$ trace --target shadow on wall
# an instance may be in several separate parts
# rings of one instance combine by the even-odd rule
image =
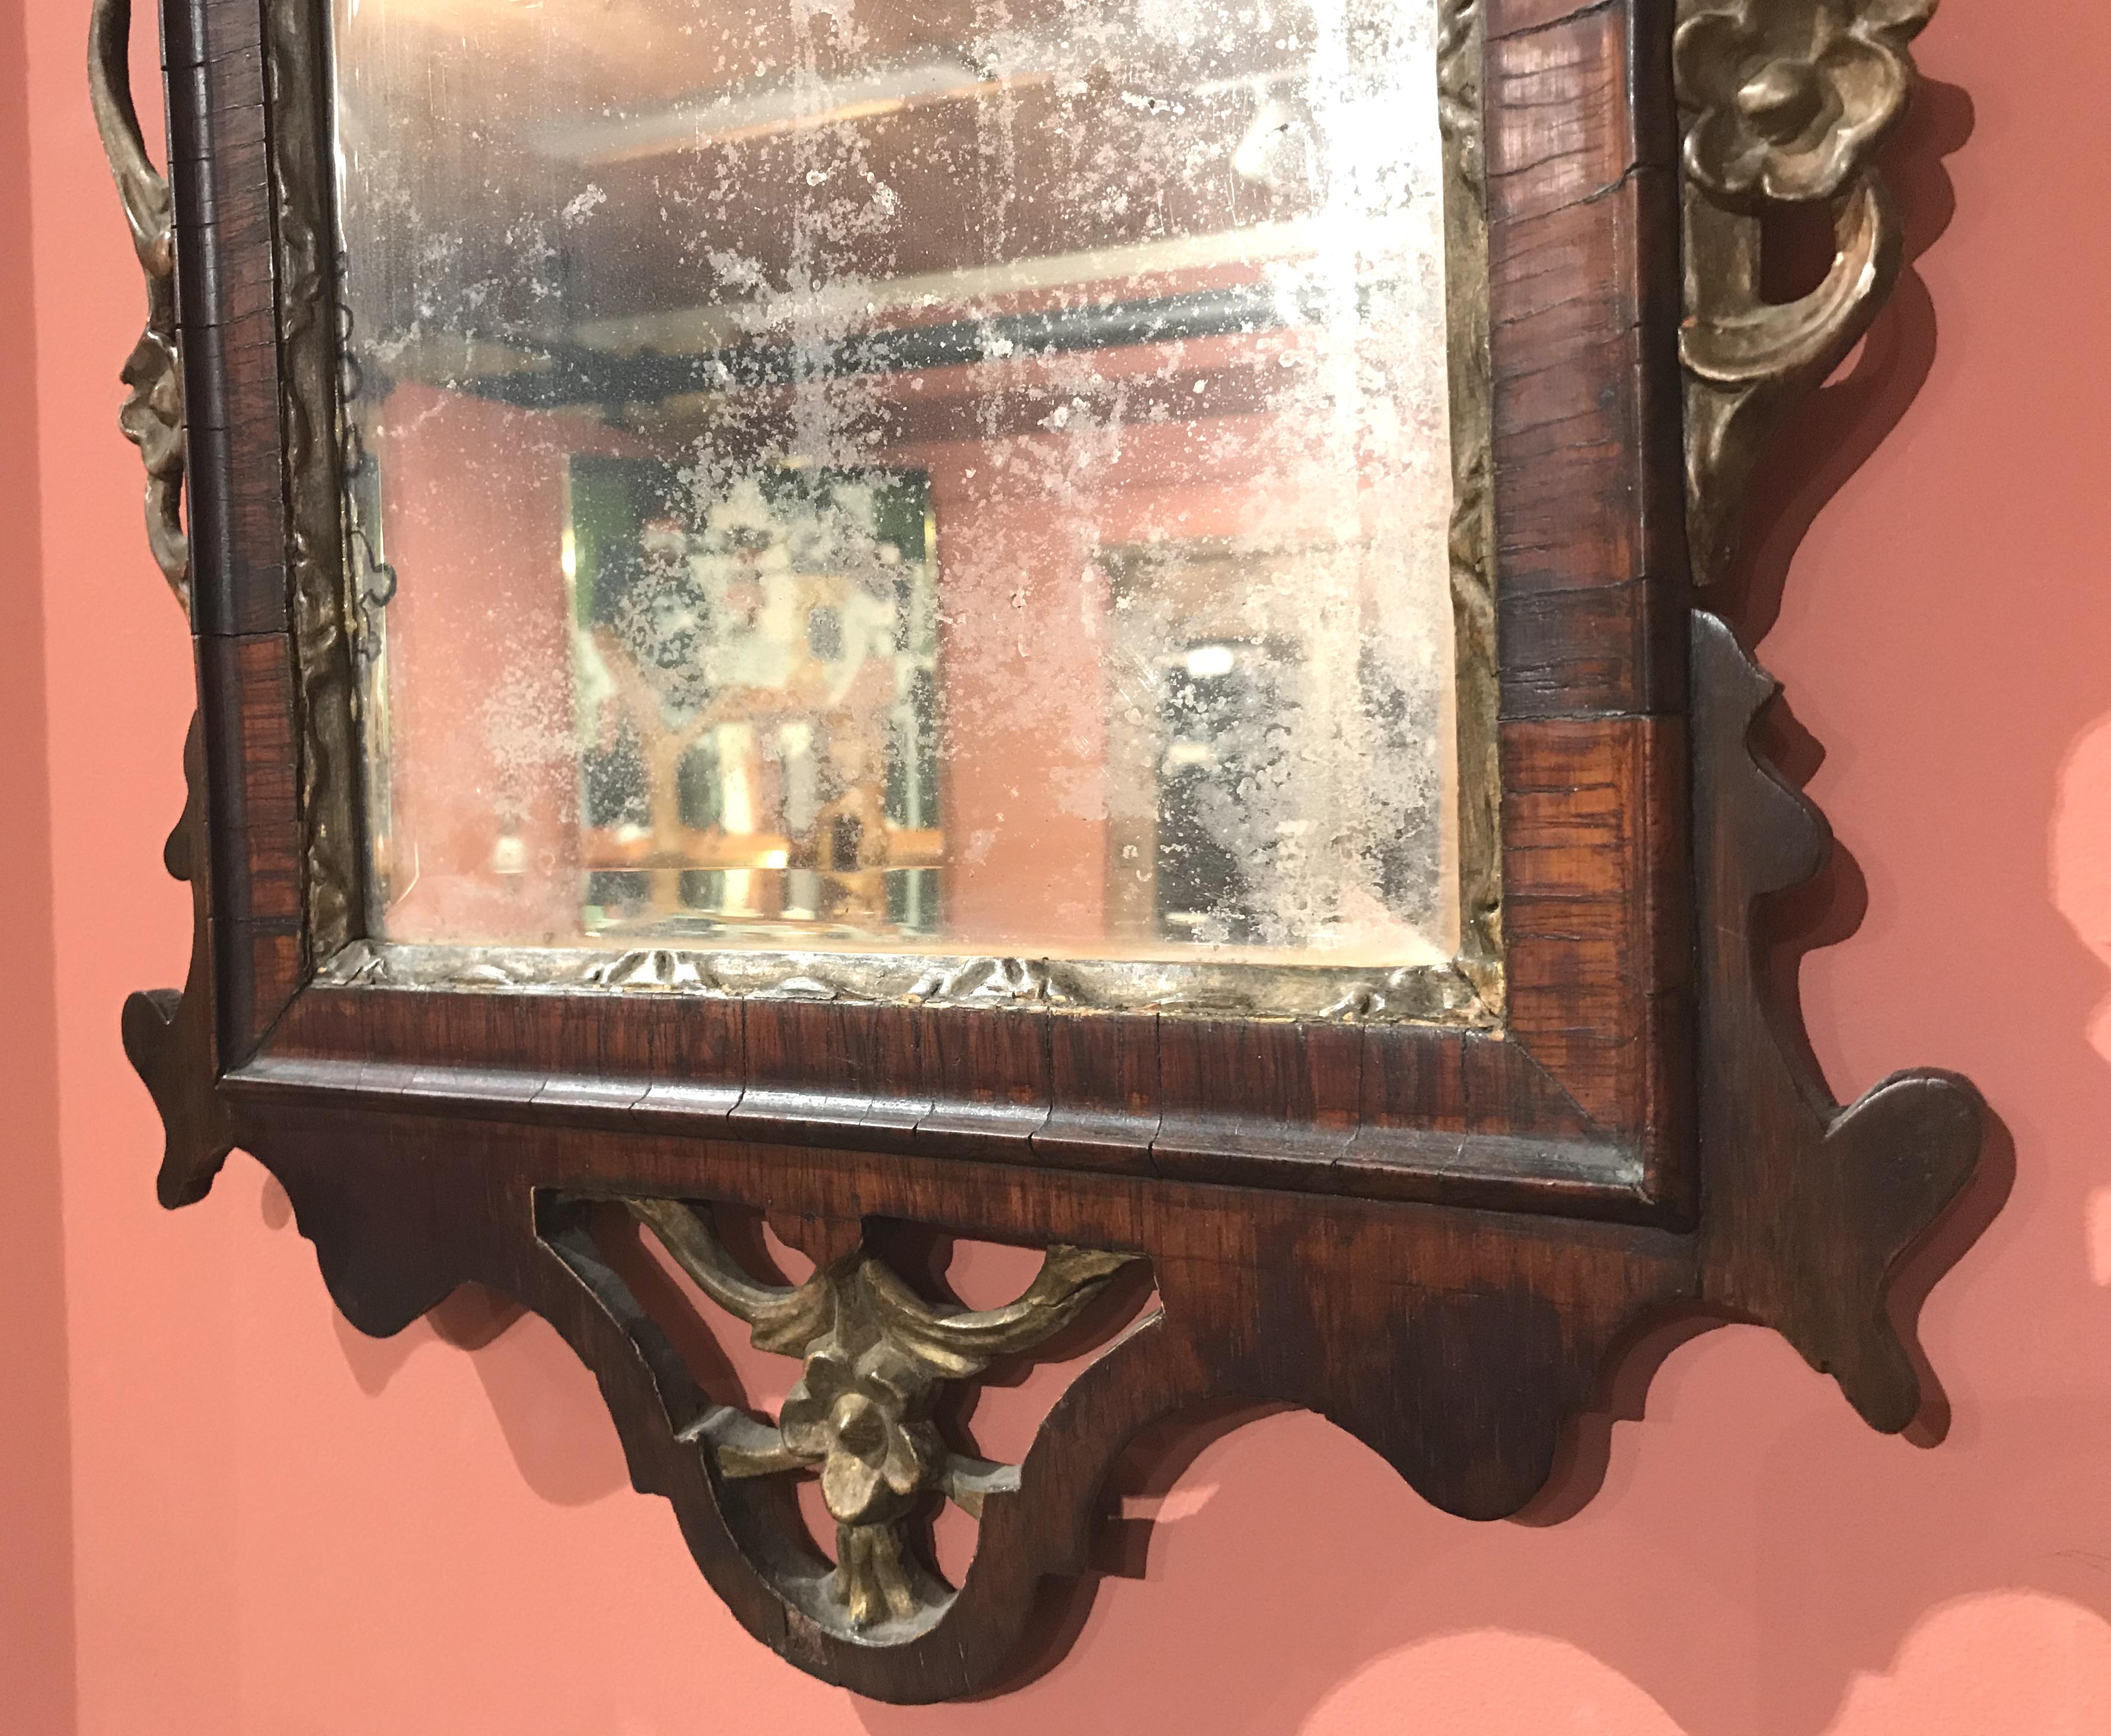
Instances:
[[[356,1384],[369,1397],[379,1396],[406,1362],[429,1344],[468,1354],[522,1478],[540,1498],[561,1507],[583,1507],[629,1486],[622,1450],[607,1414],[592,1398],[592,1387],[571,1352],[552,1329],[509,1300],[472,1284],[461,1288],[427,1315],[392,1339],[369,1339],[333,1309],[331,1324]],[[264,1175],[261,1214],[268,1227],[285,1230],[293,1221],[290,1203],[277,1181]]]
[[[1785,713],[1770,725],[1775,754],[1865,846],[1786,906],[1777,968],[1802,973],[1810,1037],[1845,1095],[1894,1067],[1930,1062],[1970,1071],[2003,1115],[2017,1163],[2006,1210],[1930,1302],[1926,1333],[1950,1398],[1923,1420],[1940,1453],[1874,1435],[1779,1339],[1736,1328],[1673,1348],[1655,1377],[1648,1426],[1617,1431],[1597,1498],[1560,1526],[1473,1525],[1429,1509],[1374,1457],[1314,1416],[1278,1414],[1229,1435],[1172,1438],[1134,1471],[1101,1584],[1074,1649],[1014,1698],[926,1710],[845,1702],[840,1725],[888,1736],[1129,1730],[1512,1734],[1589,1729],[1632,1736],[1863,1736],[1888,1730],[2081,1732],[2111,1727],[2111,1214],[2098,1157],[2111,1109],[2106,965],[2111,963],[2111,700],[2099,649],[2111,640],[2091,484],[2108,412],[2068,383],[2105,379],[2100,311],[2055,359],[2043,333],[1986,322],[1973,296],[2012,307],[2062,288],[2004,280],[2032,267],[2019,238],[2082,193],[2023,188],[2012,124],[1998,210],[1980,173],[1967,200],[1974,287],[1950,293],[1934,247],[1959,208],[1941,159],[1966,147],[1975,116],[1962,90],[1928,88],[1893,152],[1914,267],[1851,366],[1795,419],[1753,506],[1745,579],[1727,612],[1791,673],[1832,759]],[[429,1339],[470,1356],[524,1479],[547,1501],[571,1506],[614,1494],[624,1480],[613,1430],[555,1334],[479,1294],[465,1292],[389,1344],[339,1333],[359,1385],[374,1394]],[[1060,1371],[984,1398],[1017,1421],[1046,1405]],[[1862,515],[1818,513],[1868,465],[1886,498]],[[2011,1183],[1999,1154],[1962,1221],[1982,1220]],[[1938,370],[1936,308],[1962,324],[1965,360]],[[1878,447],[1927,384],[1942,389],[1905,442]],[[2104,261],[2072,261],[2081,305],[2093,305]],[[2031,89],[2029,54],[2018,50],[2011,88]]]

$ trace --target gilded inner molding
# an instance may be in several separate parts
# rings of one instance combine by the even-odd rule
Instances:
[[[325,118],[326,18],[311,0],[269,0],[265,9],[274,226],[279,267],[278,303],[288,532],[288,573],[301,728],[301,806],[310,958],[327,959],[358,932],[360,851],[353,797],[357,763],[350,647],[346,631],[347,568],[340,475],[344,463],[337,336],[330,312],[336,304]]]
[[[329,986],[499,992],[670,993],[714,999],[798,999],[901,1005],[1031,1008],[1081,1013],[1128,1012],[1205,1017],[1260,1016],[1319,1022],[1417,1023],[1487,1031],[1500,1022],[1474,980],[1461,968],[1414,967],[1385,973],[1365,969],[903,954],[695,950],[664,946],[629,950],[434,945],[356,941],[320,968],[317,981]]]
[[[1504,1000],[1497,656],[1495,611],[1495,524],[1492,482],[1492,369],[1490,341],[1489,252],[1483,95],[1485,24],[1482,0],[1442,0],[1438,35],[1439,120],[1444,145],[1450,411],[1454,498],[1450,544],[1457,700],[1457,762],[1460,945],[1456,963],[1491,1017],[1500,1019]]]

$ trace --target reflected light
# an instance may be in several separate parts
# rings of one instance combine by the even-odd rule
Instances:
[[[708,102],[685,104],[643,115],[561,124],[544,129],[543,147],[547,156],[592,165],[618,165],[681,151],[702,150],[784,134],[820,130],[898,113],[927,103],[982,100],[1053,82],[1055,73],[1042,70],[991,76],[958,61],[946,60],[893,67],[838,80],[800,79],[747,91],[736,87]]]

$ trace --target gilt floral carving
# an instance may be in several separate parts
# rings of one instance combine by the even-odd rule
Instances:
[[[1679,339],[1685,369],[1688,528],[1694,578],[1704,586],[1723,578],[1733,553],[1736,525],[1756,460],[1788,408],[1823,380],[1865,333],[1891,289],[1902,261],[1898,224],[1872,159],[1877,144],[1903,111],[1915,72],[1907,47],[1932,16],[1936,0],[1682,0],[1673,49],[1683,134],[1686,314]],[[1771,206],[1829,205],[1836,229],[1833,265],[1816,289],[1788,303],[1769,303],[1759,291],[1761,216]]]
[[[943,1495],[978,1517],[987,1495],[1017,1488],[1018,1471],[949,1449],[931,1418],[944,1385],[979,1376],[996,1358],[1029,1353],[1066,1326],[1133,1257],[1061,1245],[1049,1248],[1037,1279],[1015,1302],[998,1309],[973,1311],[933,1304],[912,1292],[886,1264],[860,1247],[792,1288],[760,1284],[742,1270],[719,1240],[706,1215],[678,1200],[632,1199],[626,1205],[705,1293],[749,1326],[757,1348],[801,1358],[804,1367],[774,1426],[725,1417],[706,1439],[720,1476],[741,1479],[797,1472],[817,1473],[827,1509],[837,1525],[837,1566],[828,1584],[834,1608],[854,1629],[912,1619],[943,1602],[947,1593],[910,1548],[904,1529],[928,1499]]]
[[[1905,45],[1929,21],[1935,0],[1743,0],[1737,6],[1695,11],[1681,24],[1675,40],[1674,61],[1681,102],[1698,112],[1684,146],[1687,173],[1709,192],[1726,198],[1799,202],[1833,197],[1852,179],[1870,148],[1904,108],[1913,70]]]

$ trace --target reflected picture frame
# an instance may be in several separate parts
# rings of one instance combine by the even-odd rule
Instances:
[[[1741,501],[1768,436],[1868,330],[1900,268],[1900,236],[1874,156],[1904,102],[1932,0],[1439,0],[1437,79],[1450,149],[1446,213],[1451,281],[1454,623],[1460,661],[1461,957],[1444,970],[1279,978],[1243,966],[1161,966],[901,952],[832,975],[813,960],[651,945],[563,954],[506,945],[399,948],[369,934],[356,636],[379,566],[363,549],[333,205],[327,6],[305,0],[165,0],[170,173],[150,163],[130,93],[129,0],[95,0],[90,88],[149,294],[122,422],[147,462],[149,543],[190,624],[200,703],[168,867],[193,888],[196,936],[188,983],[126,1004],[124,1040],[164,1120],[163,1203],[196,1201],[238,1148],[283,1183],[338,1308],[364,1331],[397,1332],[465,1283],[485,1285],[546,1317],[596,1373],[639,1489],[670,1500],[701,1569],[753,1634],[807,1671],[881,1699],[922,1702],[990,1691],[1029,1670],[1057,1585],[1089,1578],[1111,1467],[1149,1426],[1235,1405],[1309,1407],[1364,1439],[1446,1511],[1491,1520],[1550,1500],[1615,1372],[1662,1326],[1735,1318],[1777,1329],[1879,1430],[1907,1429],[1929,1393],[1890,1286],[1974,1172],[1984,1109],[1955,1075],[1900,1073],[1843,1108],[1802,1053],[1791,991],[1764,969],[1765,900],[1818,873],[1830,845],[1823,821],[1753,745],[1773,687],[1711,605],[1729,587]],[[1062,1345],[1096,1347],[1015,1466],[978,1456],[959,1399],[995,1367]],[[681,1295],[697,1294],[801,1371],[776,1418],[754,1416],[681,1354]],[[1040,1251],[1039,1274],[1006,1307],[968,1308],[933,1270],[932,1236],[977,1238]],[[1768,300],[1759,265],[1777,218],[1828,216],[1832,256],[1805,293]],[[973,1562],[951,1583],[931,1556],[930,1511],[946,1501],[976,1524]],[[788,1491],[818,1477],[835,1535],[808,1537]]]

